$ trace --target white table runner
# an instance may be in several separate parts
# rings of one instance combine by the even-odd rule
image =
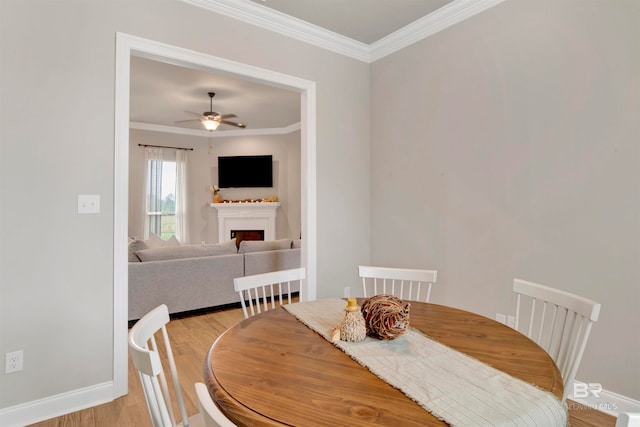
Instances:
[[[341,341],[333,343],[373,373],[402,392],[436,417],[453,426],[529,426],[550,427],[567,425],[567,412],[565,406],[553,394],[505,373],[431,339],[415,329],[410,328],[407,333],[393,340],[382,341],[368,337],[364,341],[356,343]],[[328,340],[331,329],[340,324],[344,316],[345,301],[341,299],[325,299],[285,305],[285,309],[306,325]]]

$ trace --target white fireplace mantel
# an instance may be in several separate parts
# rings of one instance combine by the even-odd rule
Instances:
[[[276,240],[276,223],[277,209],[281,204],[278,202],[238,202],[236,203],[211,203],[210,206],[217,209],[218,215],[218,238],[220,243],[230,240],[231,230],[264,230],[264,240]]]

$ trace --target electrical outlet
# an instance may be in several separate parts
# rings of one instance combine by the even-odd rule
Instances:
[[[346,288],[345,286],[343,292],[344,298],[348,298],[352,296],[350,293],[351,293],[351,289],[348,285]]]
[[[19,350],[14,352],[6,353],[5,364],[5,374],[7,374],[23,370],[23,351]]]
[[[515,328],[515,320],[514,316],[507,316],[506,322],[507,326],[512,327],[510,328]]]
[[[496,313],[496,321],[497,321],[503,324],[506,324],[507,320],[505,315],[503,314]]]

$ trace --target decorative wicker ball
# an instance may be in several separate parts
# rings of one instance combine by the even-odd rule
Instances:
[[[409,318],[410,304],[403,305],[402,300],[392,295],[381,294],[370,297],[363,302],[361,309],[365,322],[368,335],[374,338],[385,340],[390,340],[398,337],[402,335],[408,330],[409,324]]]

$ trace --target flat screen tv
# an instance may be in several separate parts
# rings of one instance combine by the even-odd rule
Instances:
[[[218,156],[218,184],[220,188],[266,187],[273,187],[272,166],[272,155],[257,155],[253,156]]]

